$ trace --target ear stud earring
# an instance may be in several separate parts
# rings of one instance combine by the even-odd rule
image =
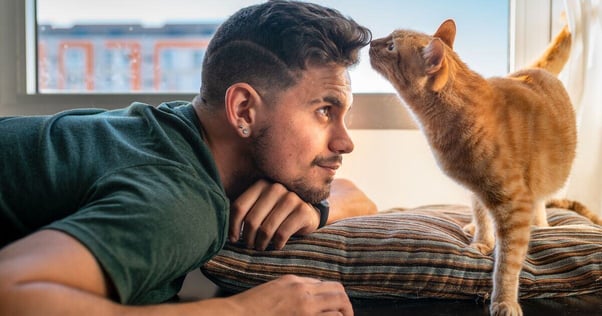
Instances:
[[[239,126],[239,129],[241,129],[241,131],[245,136],[249,134],[249,130],[246,128],[242,126]]]

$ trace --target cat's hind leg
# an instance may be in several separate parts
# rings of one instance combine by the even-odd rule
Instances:
[[[540,201],[536,201],[534,202],[533,213],[533,220],[532,224],[535,226],[540,227],[549,227],[548,220],[547,222],[547,217],[546,204],[544,200]]]
[[[490,313],[494,316],[506,315],[511,316],[523,316],[522,310],[518,302],[519,278],[528,249],[529,245],[531,224],[533,216],[533,203],[532,199],[522,196],[517,195],[511,200],[493,209],[492,216],[495,222],[496,232],[495,260],[493,276],[493,289],[491,299]]]
[[[465,232],[473,236],[472,242],[470,246],[477,249],[480,252],[485,255],[490,255],[493,251],[495,241],[491,218],[490,219],[489,212],[478,199],[477,197],[473,195],[472,200],[472,210],[473,214],[471,223],[467,224],[464,228]]]

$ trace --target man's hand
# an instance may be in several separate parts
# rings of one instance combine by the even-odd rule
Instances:
[[[259,180],[236,199],[231,205],[229,238],[232,243],[240,239],[242,229],[242,241],[250,248],[255,248],[259,250],[265,250],[271,241],[275,249],[282,249],[292,235],[303,235],[308,234],[316,230],[319,224],[319,214],[312,205],[304,201],[295,193],[290,191],[281,184],[269,182],[265,180]]]
[[[226,299],[234,302],[233,306],[242,307],[242,315],[329,315],[352,316],[353,312],[352,306],[346,293],[342,285],[337,282],[323,282],[317,279],[300,277],[291,275],[286,275],[275,280],[268,282],[236,295],[230,297]]]

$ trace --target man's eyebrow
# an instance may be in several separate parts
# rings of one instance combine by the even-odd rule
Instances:
[[[343,105],[340,99],[336,97],[332,96],[327,96],[320,99],[315,99],[310,102],[310,104],[314,104],[324,102],[329,103],[336,107],[341,108],[343,107]]]
[[[325,102],[330,104],[334,107],[338,109],[338,111],[343,111],[348,113],[352,108],[353,107],[353,103],[349,104],[348,108],[343,103],[340,98],[336,96],[330,95],[331,96],[326,96],[322,98],[316,98],[309,102],[310,105],[319,104]]]

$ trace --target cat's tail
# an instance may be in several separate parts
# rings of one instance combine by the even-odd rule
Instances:
[[[585,217],[594,223],[602,226],[602,218],[593,212],[589,209],[583,204],[577,201],[566,199],[554,199],[546,202],[546,208],[559,208],[572,210],[576,213]]]
[[[572,41],[572,37],[567,24],[565,25],[552,41],[541,56],[531,65],[531,67],[544,69],[556,75],[560,73],[569,58]]]

